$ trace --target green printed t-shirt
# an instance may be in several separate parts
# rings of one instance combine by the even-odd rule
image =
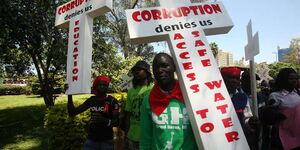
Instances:
[[[170,102],[167,108],[158,116],[152,112],[149,102],[149,94],[147,94],[143,102],[141,110],[142,110],[141,115],[141,129],[140,150],[160,150],[164,149],[181,150],[196,150],[198,149],[192,129],[188,116],[186,108],[184,104],[173,98]]]
[[[132,140],[138,142],[140,139],[140,121],[141,107],[145,94],[152,90],[153,84],[151,84],[147,86],[138,86],[134,88],[129,89],[127,98],[125,106],[125,110],[131,113],[130,122],[130,127],[127,134],[127,137]]]

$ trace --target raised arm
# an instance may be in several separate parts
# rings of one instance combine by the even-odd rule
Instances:
[[[81,113],[83,112],[89,108],[87,105],[83,104],[79,105],[81,106],[75,107],[73,103],[72,95],[68,95],[68,105],[67,103],[68,112],[69,116],[76,116],[76,115]]]

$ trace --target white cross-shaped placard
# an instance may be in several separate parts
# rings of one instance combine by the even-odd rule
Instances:
[[[126,89],[128,89],[128,90],[133,87],[132,82],[133,77],[129,77],[127,74],[123,74],[122,77],[123,83],[119,86],[122,91]]]
[[[256,83],[256,69],[254,61],[254,55],[255,57],[258,53],[259,55],[259,40],[258,33],[257,31],[253,38],[252,35],[252,24],[251,20],[250,20],[247,26],[247,35],[248,43],[245,47],[245,59],[250,61],[250,72],[251,90],[251,97],[252,101],[251,108],[255,115],[256,116],[258,116],[257,95],[256,88],[257,88]]]
[[[234,150],[248,150],[249,148],[240,124],[223,80],[214,57],[207,41],[205,35],[223,34],[228,32],[234,26],[222,3],[221,2],[207,3],[192,3],[188,0],[160,0],[161,7],[126,10],[127,21],[130,37],[133,43],[143,43],[167,40],[168,42],[171,54],[174,59],[181,88],[193,130],[197,143],[199,149],[214,150]]]
[[[249,60],[253,59],[258,53],[259,55],[259,41],[258,32],[256,32],[256,33],[252,38],[252,25],[251,20],[250,20],[247,26],[247,35],[248,43],[245,47],[245,57],[246,61]]]
[[[69,28],[68,54],[67,59],[67,84],[70,86],[66,92],[68,95],[72,94],[76,94],[91,93],[91,75],[92,53],[92,44],[93,22],[93,18],[105,13],[109,11],[112,7],[112,0],[73,0],[58,7],[57,6],[55,26],[62,28]]]

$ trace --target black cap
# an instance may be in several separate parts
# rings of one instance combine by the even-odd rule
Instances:
[[[136,68],[144,69],[145,70],[149,72],[150,74],[150,65],[146,62],[141,60],[137,62],[131,69],[131,71]]]

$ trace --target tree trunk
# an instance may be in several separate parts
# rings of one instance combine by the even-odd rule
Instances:
[[[49,79],[46,77],[44,77],[43,85],[42,83],[41,85],[44,101],[45,103],[47,108],[51,106],[55,106],[54,105],[55,101],[54,103],[53,91],[52,86],[51,88],[49,81],[48,83]]]
[[[52,94],[44,93],[46,94],[43,94],[44,101],[46,105],[47,109],[48,108],[52,106],[54,106],[54,99]]]

